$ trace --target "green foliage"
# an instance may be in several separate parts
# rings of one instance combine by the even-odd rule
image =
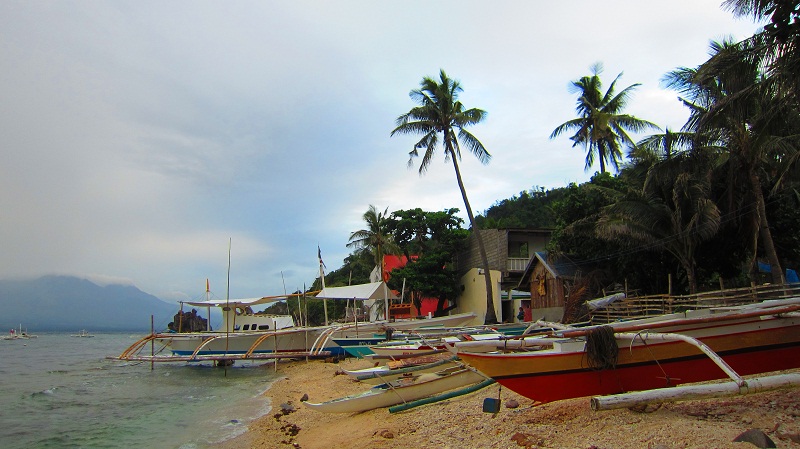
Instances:
[[[556,215],[552,208],[552,203],[564,197],[567,188],[560,188],[547,191],[542,187],[535,187],[528,191],[523,191],[519,195],[497,202],[484,212],[484,216],[476,216],[476,222],[479,229],[542,229],[553,228],[556,224]]]
[[[395,241],[409,260],[405,267],[393,270],[388,284],[393,289],[401,291],[405,279],[405,290],[413,293],[415,298],[424,297],[438,298],[438,312],[443,312],[452,301],[454,303],[460,291],[454,261],[459,252],[464,250],[470,232],[460,227],[464,221],[456,216],[458,209],[453,209],[437,212],[425,212],[420,209],[394,211],[392,215],[392,230]]]

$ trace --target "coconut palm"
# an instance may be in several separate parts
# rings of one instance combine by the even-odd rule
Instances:
[[[579,116],[560,125],[551,133],[550,138],[554,139],[563,133],[574,130],[575,134],[570,138],[573,142],[573,146],[582,145],[587,152],[585,170],[588,171],[597,160],[600,166],[600,173],[606,173],[606,162],[617,172],[622,158],[621,144],[635,145],[627,132],[638,132],[649,128],[659,129],[656,124],[622,113],[633,91],[640,84],[634,84],[615,94],[616,84],[622,73],[617,76],[606,91],[602,92],[602,83],[600,77],[603,68],[601,63],[596,63],[591,69],[593,75],[584,77],[570,83],[570,92],[579,94],[576,109]]]
[[[796,133],[787,131],[788,121],[797,118],[797,106],[776,100],[775,94],[760,72],[758,63],[747,56],[750,51],[747,42],[736,44],[729,41],[711,43],[711,58],[697,69],[682,68],[670,73],[667,78],[669,85],[683,93],[685,103],[692,105],[692,113],[685,129],[702,135],[718,149],[718,165],[724,171],[721,175],[728,179],[729,204],[733,205],[736,200],[745,202],[736,210],[744,210],[743,216],[753,230],[751,268],[754,266],[759,242],[772,268],[773,283],[782,283],[782,269],[774,244],[766,212],[765,191],[776,188],[780,183],[780,177],[773,179],[773,173],[787,173],[796,163],[800,155]]]
[[[396,246],[393,241],[389,228],[390,223],[388,211],[388,207],[381,213],[374,205],[370,205],[368,209],[362,216],[368,228],[353,232],[349,238],[349,242],[346,246],[368,251],[372,253],[377,271],[381,277],[382,273],[384,255],[396,252]]]
[[[476,226],[473,212],[467,196],[459,166],[461,158],[461,145],[465,146],[482,164],[489,163],[491,156],[481,142],[465,128],[480,123],[486,116],[486,112],[477,108],[466,109],[458,98],[463,89],[458,81],[448,77],[444,70],[440,70],[439,80],[429,77],[422,78],[419,89],[414,89],[409,94],[413,101],[419,105],[397,118],[395,129],[391,132],[391,136],[398,134],[414,134],[422,136],[409,153],[408,167],[413,166],[414,158],[419,157],[419,150],[424,150],[418,171],[421,175],[426,172],[440,143],[445,154],[445,161],[452,160],[457,181],[473,232],[478,244],[484,271],[487,295],[487,310],[484,322],[488,324],[497,322],[493,297],[493,290],[487,254],[479,231]]]
[[[700,243],[713,237],[720,227],[720,213],[715,203],[709,198],[707,182],[703,178],[695,176],[690,171],[683,171],[673,180],[664,184],[649,183],[643,191],[632,193],[626,198],[607,207],[597,225],[596,230],[599,236],[609,239],[627,238],[641,247],[666,250],[678,260],[686,274],[690,291],[693,295],[697,290],[696,268],[694,255],[697,247]]]

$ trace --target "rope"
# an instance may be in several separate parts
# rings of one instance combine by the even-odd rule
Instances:
[[[591,330],[587,333],[585,351],[589,368],[597,370],[612,369],[616,367],[619,350],[614,334],[614,330],[608,326],[603,326]]]

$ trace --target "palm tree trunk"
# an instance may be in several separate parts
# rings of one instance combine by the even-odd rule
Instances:
[[[493,289],[488,259],[484,244],[481,236],[476,226],[473,213],[469,202],[467,196],[457,161],[457,157],[450,148],[450,156],[453,162],[458,184],[468,215],[469,220],[479,246],[479,250],[484,271],[484,275],[487,295],[487,309],[485,317],[485,324],[494,324],[498,322],[494,307],[493,294]]]
[[[759,177],[755,171],[751,171],[750,175],[751,185],[756,201],[757,208],[759,216],[759,237],[763,246],[771,267],[771,275],[773,283],[780,285],[784,283],[783,272],[775,248],[767,218],[764,198]]]

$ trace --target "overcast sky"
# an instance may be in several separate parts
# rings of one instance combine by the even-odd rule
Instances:
[[[584,172],[584,153],[566,137],[548,140],[553,128],[575,116],[575,96],[567,90],[569,82],[587,74],[594,62],[603,62],[606,85],[621,71],[620,87],[641,83],[626,111],[663,127],[680,128],[687,116],[674,92],[661,88],[662,75],[679,66],[695,67],[707,59],[709,41],[730,36],[739,40],[752,34],[759,26],[721,9],[719,0],[619,1],[268,1],[5,1],[0,2],[0,265],[0,277],[12,278],[53,274],[77,275],[100,282],[121,281],[167,300],[202,298],[207,277],[216,296],[225,298],[229,239],[231,243],[230,297],[234,298],[281,294],[310,284],[317,274],[317,245],[329,270],[341,267],[350,233],[364,227],[362,216],[371,203],[389,211],[419,207],[431,211],[463,206],[452,168],[440,150],[425,177],[406,167],[414,136],[388,137],[398,116],[415,106],[407,94],[426,76],[437,76],[440,68],[463,84],[462,103],[488,111],[487,121],[471,129],[493,156],[489,165],[480,165],[471,154],[464,154],[462,170],[472,207],[479,214],[498,201],[538,186],[553,188],[586,181],[598,167]]]

